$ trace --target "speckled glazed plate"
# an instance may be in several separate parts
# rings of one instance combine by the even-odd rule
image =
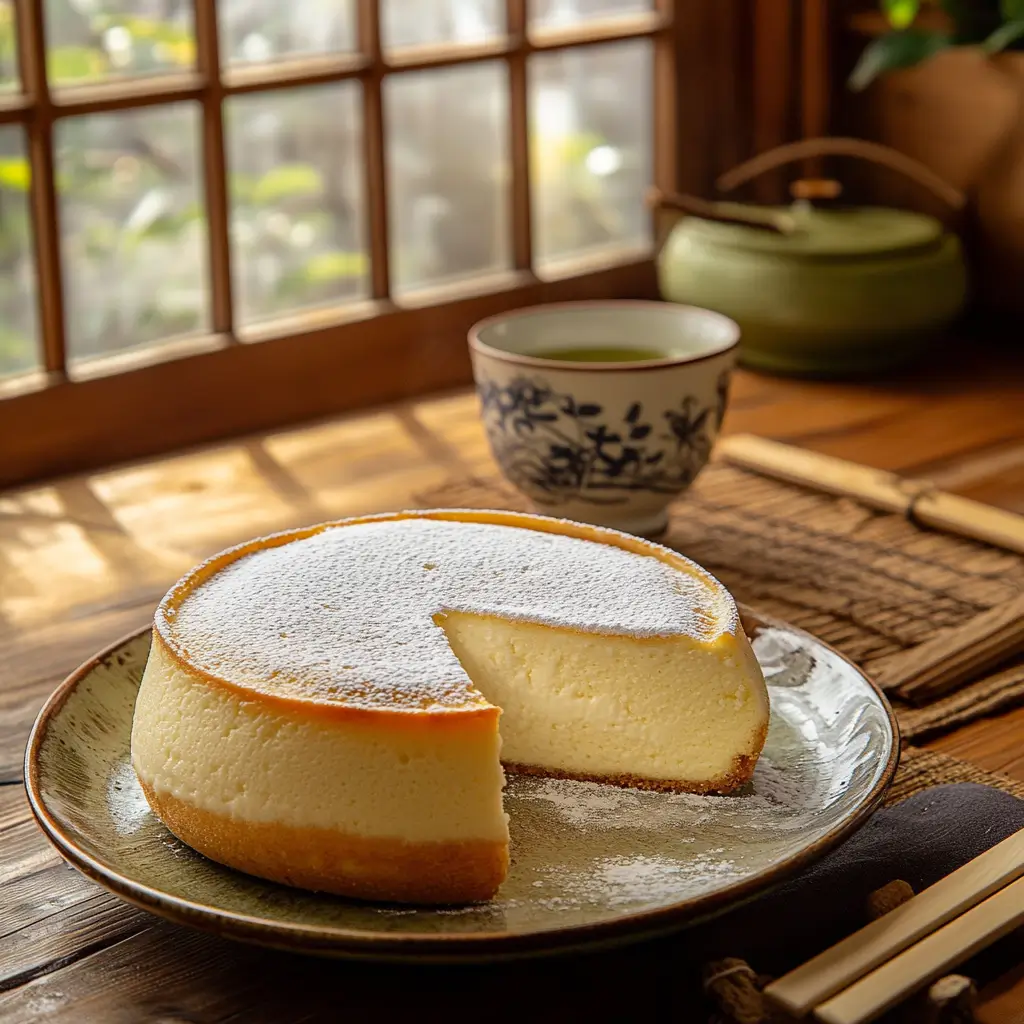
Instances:
[[[790,876],[853,832],[878,805],[894,774],[898,753],[897,727],[887,701],[851,663],[806,633],[747,614],[744,621],[769,684],[772,710],[768,740],[751,785],[734,797],[705,797],[625,790],[605,785],[511,776],[504,801],[511,818],[512,868],[497,897],[486,904],[435,909],[361,903],[284,887],[235,872],[206,859],[175,839],[151,813],[129,763],[129,739],[134,702],[149,646],[148,629],[114,645],[77,670],[43,706],[25,754],[29,800],[44,831],[65,857],[92,878],[129,901],[173,920],[236,938],[313,953],[391,959],[478,959],[540,953],[651,936],[705,918]]]

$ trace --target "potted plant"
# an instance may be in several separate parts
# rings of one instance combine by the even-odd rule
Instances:
[[[849,79],[850,88],[866,94],[853,110],[857,130],[921,161],[972,197],[968,240],[974,258],[976,291],[988,308],[1024,314],[1024,127],[1024,0],[881,0],[885,30],[872,33]],[[898,184],[876,181],[875,192],[887,202],[903,205],[916,201]]]

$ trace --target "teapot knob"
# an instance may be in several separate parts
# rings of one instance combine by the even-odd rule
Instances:
[[[817,178],[806,178],[793,181],[790,186],[790,194],[796,200],[806,202],[827,204],[836,200],[842,195],[843,187],[839,181],[833,179]]]

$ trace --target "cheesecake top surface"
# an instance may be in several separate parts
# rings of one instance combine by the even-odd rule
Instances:
[[[404,516],[336,524],[252,543],[205,562],[170,591],[157,612],[156,627],[165,643],[189,668],[254,693],[369,710],[448,710],[487,705],[451,650],[440,623],[445,612],[465,612],[600,634],[648,638],[687,636],[707,643],[738,628],[735,606],[722,585],[696,565],[658,545],[594,528],[592,540],[557,531],[557,521],[523,516],[504,516],[510,523],[533,520],[549,524],[545,530],[485,521]]]

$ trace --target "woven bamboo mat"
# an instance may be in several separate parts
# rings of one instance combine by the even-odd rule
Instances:
[[[896,709],[904,740],[921,739],[1024,701],[1024,658],[1006,643],[1008,629],[1019,635],[1024,617],[1024,556],[976,540],[923,528],[906,515],[872,509],[860,501],[793,484],[721,459],[712,462],[671,511],[669,529],[659,540],[708,568],[744,603],[814,633],[858,663],[887,691]],[[455,480],[418,496],[420,507],[528,508],[524,498],[498,477]]]
[[[940,752],[904,745],[897,774],[884,802],[890,805],[898,803],[921,791],[940,785],[969,782],[996,787],[1024,800],[1024,782],[1002,774],[990,773],[970,763]]]

